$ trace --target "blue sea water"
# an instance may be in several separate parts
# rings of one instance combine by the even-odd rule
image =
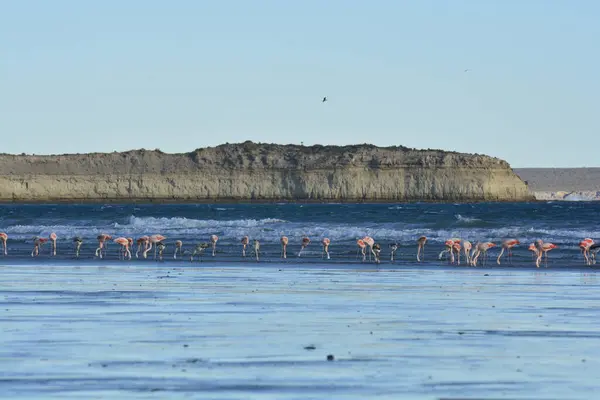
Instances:
[[[599,203],[417,204],[105,205],[0,205],[0,230],[9,234],[9,255],[0,259],[0,396],[5,398],[268,399],[591,399],[598,393],[600,292],[596,266],[585,266],[577,245],[585,236],[600,240]],[[486,267],[453,266],[437,257],[449,237],[498,242],[508,236],[521,240],[512,265],[494,263],[495,248]],[[162,262],[146,259],[119,261],[116,245],[110,245],[106,259],[93,258],[98,233],[135,237],[158,233],[165,235],[168,257]],[[206,242],[212,233],[220,237],[215,258],[206,253],[202,261],[172,260],[173,241],[182,240],[188,249],[197,242]],[[382,264],[362,263],[356,256],[355,240],[368,234],[383,246]],[[536,269],[526,248],[537,237],[560,246],[549,254],[549,267]],[[48,245],[37,258],[30,257],[33,236],[48,236],[52,231],[58,235],[58,256],[50,257]],[[261,262],[241,258],[241,236],[260,240],[263,251]],[[416,238],[422,234],[428,236],[424,263],[416,263]],[[289,259],[281,261],[279,239],[283,233],[290,238]],[[80,236],[85,240],[80,260],[73,257],[72,236]],[[322,260],[320,238],[330,237],[332,260]],[[399,260],[391,264],[387,245],[392,241],[401,244]],[[314,240],[301,258],[296,257],[303,234]]]
[[[47,237],[52,231],[58,235],[59,258],[72,258],[74,253],[72,239],[75,235],[84,238],[80,259],[92,259],[97,245],[96,236],[101,233],[134,238],[158,233],[167,236],[165,254],[173,255],[175,240],[183,240],[185,249],[191,250],[197,243],[209,241],[210,234],[219,235],[216,260],[239,260],[241,252],[240,239],[245,235],[260,241],[264,261],[278,260],[280,253],[279,238],[283,235],[290,237],[289,254],[298,253],[303,235],[311,237],[312,243],[303,253],[303,259],[320,259],[322,255],[320,240],[327,236],[332,242],[330,249],[333,262],[356,262],[356,239],[369,235],[381,244],[383,260],[389,256],[388,245],[394,241],[400,245],[399,262],[413,262],[416,258],[416,239],[423,234],[428,237],[425,260],[435,262],[445,239],[456,237],[475,243],[479,241],[492,241],[499,245],[504,238],[518,238],[522,244],[514,250],[516,264],[531,261],[531,253],[527,251],[528,244],[539,238],[557,244],[559,248],[549,253],[552,265],[570,266],[580,264],[578,242],[587,237],[600,239],[600,204],[589,202],[550,202],[546,203],[408,204],[306,204],[142,205],[0,205],[0,230],[9,234],[9,257],[30,257],[34,236]],[[107,258],[118,258],[117,246],[113,246]],[[49,255],[50,246],[46,245],[41,257]]]

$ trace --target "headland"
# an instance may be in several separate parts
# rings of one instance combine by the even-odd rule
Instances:
[[[270,202],[274,201],[365,202],[437,201],[444,202],[508,201],[526,201],[534,199],[522,179],[516,175],[506,161],[485,155],[460,153],[437,150],[417,150],[400,146],[382,147],[371,145],[327,146],[310,146],[247,143],[229,144],[197,149],[188,153],[170,154],[157,150],[135,150],[122,152],[52,155],[0,155],[0,202]]]

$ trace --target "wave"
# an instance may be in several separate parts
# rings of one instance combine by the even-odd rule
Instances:
[[[455,217],[457,221],[464,223],[473,223],[482,221],[481,219],[470,217],[465,217],[460,214],[456,214]]]
[[[268,224],[287,223],[288,221],[274,218],[256,219],[224,220],[209,220],[191,219],[183,217],[142,217],[130,216],[126,225],[121,225],[115,222],[115,227],[127,226],[136,227],[163,229],[192,228],[217,227],[249,227],[260,226]]]
[[[130,216],[120,223],[109,223],[99,224],[75,222],[71,225],[16,225],[4,227],[11,240],[31,241],[34,236],[47,236],[52,232],[56,233],[60,241],[69,241],[76,235],[88,240],[94,240],[99,233],[108,233],[114,236],[138,237],[144,235],[160,233],[168,237],[168,240],[207,240],[211,234],[217,234],[220,238],[219,243],[238,243],[242,236],[247,235],[252,239],[257,239],[267,243],[278,243],[281,235],[287,235],[292,243],[299,242],[304,235],[309,236],[313,242],[318,242],[320,238],[327,237],[334,243],[345,243],[353,245],[356,239],[369,235],[382,244],[396,242],[403,246],[413,246],[417,238],[423,235],[427,236],[430,243],[441,243],[449,238],[457,237],[474,242],[479,241],[493,241],[498,243],[507,238],[518,238],[523,244],[530,243],[539,238],[559,244],[577,245],[581,239],[587,237],[600,238],[600,231],[580,228],[572,229],[553,229],[544,227],[522,226],[486,228],[472,225],[440,228],[419,226],[414,224],[404,224],[399,222],[378,224],[360,223],[356,224],[292,222],[274,218],[258,219],[222,220],[204,220],[178,217],[164,218]]]

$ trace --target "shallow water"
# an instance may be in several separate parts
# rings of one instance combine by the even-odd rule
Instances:
[[[583,261],[577,244],[584,238],[600,239],[600,230],[596,221],[600,220],[600,202],[542,202],[527,203],[430,204],[426,203],[396,204],[236,204],[214,205],[209,204],[159,205],[0,205],[0,231],[9,234],[8,248],[9,258],[29,258],[35,236],[47,237],[52,231],[58,235],[58,258],[71,259],[74,253],[72,240],[75,235],[82,238],[81,258],[91,260],[97,247],[97,235],[101,233],[134,238],[159,233],[167,237],[165,254],[172,259],[175,240],[182,240],[188,254],[197,243],[209,241],[210,234],[218,234],[217,252],[219,259],[231,262],[240,260],[242,236],[248,235],[251,243],[255,238],[261,242],[261,255],[264,261],[279,259],[281,250],[279,240],[281,234],[289,237],[289,254],[294,256],[298,253],[303,235],[309,236],[312,242],[302,255],[316,263],[323,253],[320,242],[325,236],[332,240],[330,249],[333,260],[345,263],[356,262],[356,239],[369,235],[382,246],[382,259],[389,260],[389,243],[399,243],[398,261],[410,264],[416,260],[416,239],[422,235],[427,235],[426,260],[436,261],[446,239],[456,237],[475,243],[479,241],[492,241],[499,245],[506,238],[518,238],[522,244],[514,249],[514,265],[531,265],[531,253],[527,251],[528,244],[539,238],[557,244],[559,248],[549,252],[550,266],[581,265]],[[117,246],[112,243],[107,258],[118,259]],[[42,254],[46,259],[51,249],[47,243],[42,249]],[[493,258],[499,253],[496,247],[489,252]]]
[[[598,329],[600,289],[596,272],[571,269],[536,270],[517,268],[400,267],[379,269],[363,265],[279,264],[239,264],[216,263],[190,264],[139,262],[129,264],[107,261],[97,264],[68,261],[46,264],[4,261],[0,265],[0,328],[3,345],[0,351],[0,393],[9,398],[196,398],[227,399],[401,399],[472,398],[591,399],[600,387],[598,382],[600,333]],[[330,353],[336,360],[325,360]]]
[[[577,245],[583,237],[599,238],[600,203],[550,203],[512,204],[234,205],[0,205],[0,230],[9,234],[8,256],[0,257],[0,393],[7,398],[187,398],[234,399],[432,399],[442,398],[517,399],[590,399],[598,389],[600,294],[596,266],[584,266]],[[438,258],[445,238],[501,242],[507,236],[521,240],[512,263],[495,264],[498,249],[492,249],[487,267],[453,267]],[[93,258],[98,233],[130,237],[159,233],[167,236],[165,262],[148,259],[118,261],[117,245],[111,244],[104,260]],[[205,254],[199,262],[172,258],[174,240],[183,240],[186,251],[212,234],[219,235],[216,257]],[[369,235],[382,245],[382,264],[363,263],[356,256],[356,238]],[[539,237],[560,246],[549,254],[548,268],[535,269],[526,245]],[[33,236],[48,236],[52,231],[58,234],[58,256],[52,257],[46,245],[37,259],[30,256]],[[240,239],[244,234],[261,241],[261,262],[241,258]],[[417,236],[428,235],[424,263],[415,264]],[[322,260],[320,238],[330,237],[332,260]],[[284,233],[290,240],[288,260],[281,260],[279,238]],[[72,236],[84,238],[80,259],[74,259]],[[297,254],[303,234],[314,240],[299,259]],[[397,261],[391,263],[387,244],[400,243]]]

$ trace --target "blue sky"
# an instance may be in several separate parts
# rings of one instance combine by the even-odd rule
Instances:
[[[600,37],[600,2],[581,0],[460,0],[366,1],[338,0],[268,1],[200,0],[156,1],[0,0],[0,152],[45,154],[159,148],[167,152],[185,152],[200,147],[247,140],[282,143],[327,144],[372,143],[488,154],[508,160],[513,167],[542,166],[549,167],[600,166],[600,158],[592,140],[600,131],[600,56],[597,51]]]

